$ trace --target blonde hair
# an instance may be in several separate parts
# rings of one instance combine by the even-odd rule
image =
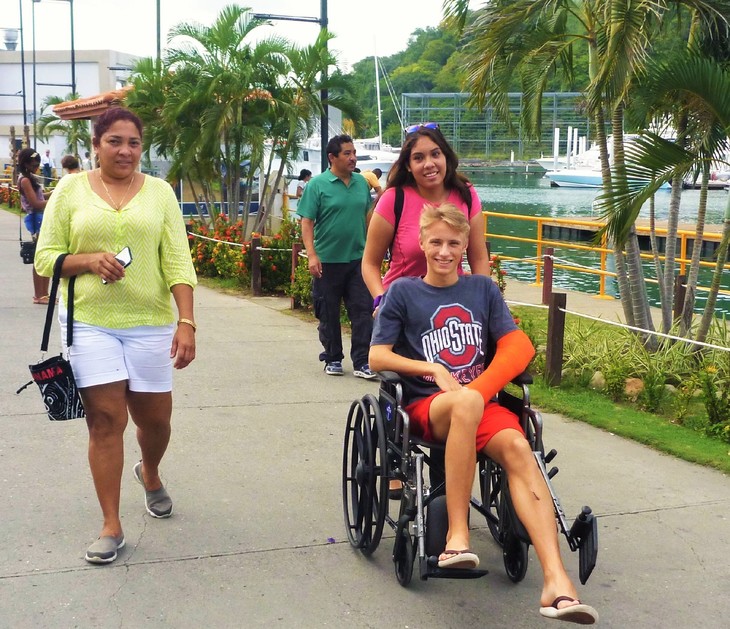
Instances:
[[[420,237],[423,238],[424,232],[436,222],[442,221],[458,232],[468,241],[470,229],[470,225],[463,212],[454,205],[450,203],[444,203],[437,206],[425,205],[419,221],[420,233]]]

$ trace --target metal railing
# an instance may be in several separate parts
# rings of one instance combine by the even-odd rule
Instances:
[[[598,269],[553,256],[553,268],[599,276],[598,298],[613,298],[606,291],[606,278],[616,278],[616,272],[609,269],[609,257],[613,255],[613,250],[608,248],[605,234],[601,235],[600,244],[583,244],[544,237],[545,226],[563,226],[567,228],[584,228],[588,231],[596,232],[606,224],[602,221],[567,218],[536,217],[484,211],[485,223],[485,238],[491,242],[498,240],[521,243],[527,243],[534,246],[535,256],[518,257],[499,254],[502,260],[519,262],[535,265],[535,285],[542,285],[545,248],[552,248],[578,252],[599,253]],[[536,230],[534,238],[489,232],[489,217],[534,223]],[[675,258],[680,275],[685,275],[687,268],[691,261],[688,257],[689,241],[695,241],[695,231],[681,229],[676,232],[679,243],[679,255]],[[720,233],[705,232],[702,240],[719,243],[723,237]],[[636,230],[639,235],[648,237],[652,230],[647,226],[636,225]],[[716,263],[702,260],[700,260],[700,268],[714,268]],[[654,261],[653,253],[640,253],[642,260]],[[656,235],[666,237],[667,229],[655,228]],[[697,285],[697,291],[709,291],[709,287]],[[730,296],[730,290],[720,289],[720,294]],[[723,268],[730,271],[730,263],[726,263]],[[667,258],[660,254],[659,258],[663,263]],[[647,282],[657,282],[647,278]]]

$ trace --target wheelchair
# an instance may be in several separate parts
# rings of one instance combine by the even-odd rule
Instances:
[[[448,527],[443,466],[444,444],[428,443],[411,434],[408,415],[402,405],[402,386],[399,376],[392,372],[380,372],[381,383],[378,395],[368,394],[351,404],[344,438],[342,493],[345,525],[349,543],[367,557],[378,548],[386,522],[394,531],[395,537],[392,557],[398,582],[404,587],[410,583],[416,558],[421,581],[431,578],[477,578],[487,574],[488,570],[444,568],[438,567],[438,556],[445,549]],[[579,579],[585,585],[597,561],[597,519],[589,507],[585,505],[570,526],[550,480],[558,473],[558,467],[546,468],[558,453],[554,449],[545,454],[543,444],[543,423],[540,414],[531,408],[528,385],[533,382],[529,373],[523,373],[498,394],[498,402],[513,412],[520,421],[552,499],[558,528],[565,537],[571,550],[579,552]],[[504,567],[510,580],[516,584],[525,577],[528,564],[529,536],[514,512],[505,472],[496,462],[479,452],[478,457],[479,498],[471,496],[470,506],[485,518],[490,533],[502,551]],[[389,483],[391,479],[401,480],[403,486],[397,519],[389,514]],[[425,477],[426,465],[429,472],[428,485]]]

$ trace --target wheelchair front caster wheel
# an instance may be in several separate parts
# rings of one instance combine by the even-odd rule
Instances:
[[[396,533],[396,539],[393,554],[393,559],[395,566],[395,572],[399,584],[405,587],[411,582],[416,551],[415,541],[409,532],[407,526],[400,530],[400,533]]]
[[[505,538],[503,548],[503,556],[504,564],[507,575],[512,582],[517,583],[523,580],[526,574],[528,565],[528,544],[522,541],[514,532],[510,531]]]

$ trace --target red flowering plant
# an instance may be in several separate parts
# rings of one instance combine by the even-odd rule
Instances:
[[[492,272],[491,278],[497,285],[501,293],[504,294],[506,287],[506,278],[507,272],[501,268],[501,259],[497,254],[491,255],[489,264]]]
[[[19,194],[17,188],[12,188],[8,185],[0,186],[0,203],[8,205],[11,208],[16,207],[20,207],[20,203]]]
[[[191,253],[196,271],[201,275],[210,277],[235,278],[244,286],[250,282],[252,261],[252,240],[243,241],[242,236],[243,225],[241,220],[231,225],[223,214],[217,218],[212,227],[193,222],[189,227],[191,248]],[[296,236],[296,227],[293,222],[285,219],[278,233],[273,236],[262,236],[256,233],[251,234],[251,238],[260,237],[261,271],[262,290],[266,293],[282,293],[290,283],[291,250],[293,240]]]

